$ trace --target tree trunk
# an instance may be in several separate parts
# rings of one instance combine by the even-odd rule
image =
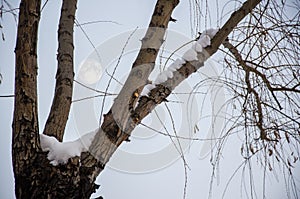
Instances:
[[[15,52],[16,56],[15,61],[16,65],[15,70],[15,97],[13,126],[12,154],[13,158],[13,166],[15,181],[15,193],[17,198],[31,198],[28,189],[31,189],[31,185],[32,179],[31,180],[33,166],[37,157],[37,152],[40,151],[39,140],[39,136],[37,108],[37,39],[38,25],[40,17],[40,0],[28,0],[21,2],[20,7],[19,20],[17,36],[17,40]]]

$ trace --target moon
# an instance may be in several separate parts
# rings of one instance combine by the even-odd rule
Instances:
[[[78,76],[81,81],[86,84],[95,84],[101,78],[102,74],[102,64],[97,61],[93,59],[85,59],[80,65],[79,73]]]

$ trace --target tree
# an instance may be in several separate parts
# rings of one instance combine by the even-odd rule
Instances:
[[[297,151],[299,140],[299,89],[299,44],[299,14],[290,19],[279,12],[276,1],[247,0],[238,10],[234,11],[224,25],[214,34],[205,32],[195,40],[210,38],[202,41],[210,43],[201,46],[205,49],[190,52],[197,52],[196,57],[190,58],[190,53],[186,55],[184,62],[177,63],[176,68],[171,75],[154,85],[149,82],[148,78],[154,67],[156,59],[164,41],[164,36],[170,22],[176,21],[171,17],[173,11],[180,1],[173,0],[158,0],[152,15],[147,32],[143,39],[141,48],[128,77],[109,112],[104,115],[104,119],[90,146],[88,151],[82,152],[80,156],[71,157],[66,164],[53,165],[49,164],[47,153],[42,149],[38,126],[37,101],[37,40],[41,2],[37,0],[22,0],[20,6],[16,49],[15,98],[13,128],[13,141],[12,148],[16,198],[63,198],[71,196],[75,198],[88,198],[99,187],[94,182],[96,178],[102,171],[112,155],[121,143],[128,140],[134,128],[159,104],[165,102],[175,87],[204,65],[205,61],[218,51],[223,51],[225,55],[224,62],[227,66],[224,79],[220,79],[232,94],[231,104],[242,113],[233,113],[230,119],[233,123],[223,136],[227,137],[234,131],[242,127],[245,132],[245,142],[243,143],[242,154],[247,162],[254,156],[258,157],[263,165],[271,167],[269,159],[274,158],[281,162],[292,176],[292,168],[299,155]],[[57,68],[55,92],[51,110],[42,134],[55,137],[59,141],[63,141],[64,131],[67,122],[72,100],[72,94],[74,78],[73,63],[73,29],[77,0],[64,0],[62,6],[58,34],[58,43]],[[144,86],[152,88],[148,95],[141,95]],[[222,140],[217,146],[218,153],[222,149]],[[292,153],[285,152],[287,146]],[[217,152],[214,162],[219,160]],[[272,17],[271,12],[275,13],[276,18]]]

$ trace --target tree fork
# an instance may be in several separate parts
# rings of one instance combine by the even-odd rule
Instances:
[[[132,70],[121,91],[110,111],[105,117],[102,125],[94,139],[89,152],[82,153],[80,157],[75,157],[70,159],[67,164],[55,166],[50,165],[46,153],[42,152],[39,145],[36,80],[37,72],[36,48],[38,23],[40,15],[40,1],[22,0],[20,7],[20,18],[18,28],[18,37],[16,49],[16,75],[15,104],[13,128],[13,160],[16,183],[16,198],[63,198],[67,197],[78,198],[89,198],[98,186],[94,184],[95,180],[119,145],[129,137],[131,132],[142,118],[149,114],[153,108],[162,101],[170,94],[172,90],[162,84],[152,91],[150,96],[155,96],[155,92],[161,93],[158,98],[151,101],[144,97],[145,102],[141,102],[136,109],[135,112],[140,118],[134,121],[128,105],[136,88],[143,86],[147,81],[149,75],[153,68],[158,51],[163,41],[164,32],[171,18],[172,11],[178,3],[178,0],[169,1],[165,0],[158,0],[146,35],[142,41],[141,51],[133,65]],[[234,13],[212,40],[212,45],[205,49],[208,53],[200,64],[188,63],[178,70],[178,73],[184,74],[184,78],[177,82],[178,84],[200,67],[209,56],[213,54],[236,25],[241,20],[261,1],[259,0],[249,0],[243,4],[241,8]],[[139,67],[143,65],[150,68],[140,77]],[[158,32],[154,31],[157,27],[161,29]],[[144,106],[147,108],[142,110],[140,106]],[[116,116],[114,111],[118,111]],[[139,90],[137,95],[141,94]]]

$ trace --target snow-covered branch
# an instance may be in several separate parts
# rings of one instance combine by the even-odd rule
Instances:
[[[157,88],[157,85],[163,85],[167,87],[170,91],[174,89],[181,81],[179,77],[182,74],[178,71],[185,70],[187,70],[184,68],[187,68],[187,64],[191,64],[196,66],[195,67],[196,71],[199,67],[197,66],[203,66],[203,64],[199,65],[198,63],[202,63],[204,62],[203,57],[205,57],[206,51],[205,53],[205,48],[211,44],[211,40],[218,31],[217,29],[209,29],[204,31],[196,41],[194,41],[192,47],[185,52],[182,57],[177,59],[164,71],[160,73],[157,77],[151,84],[147,84],[144,88],[141,93],[140,98],[144,96],[149,97],[150,92],[156,88]],[[182,78],[185,79],[185,77]]]

